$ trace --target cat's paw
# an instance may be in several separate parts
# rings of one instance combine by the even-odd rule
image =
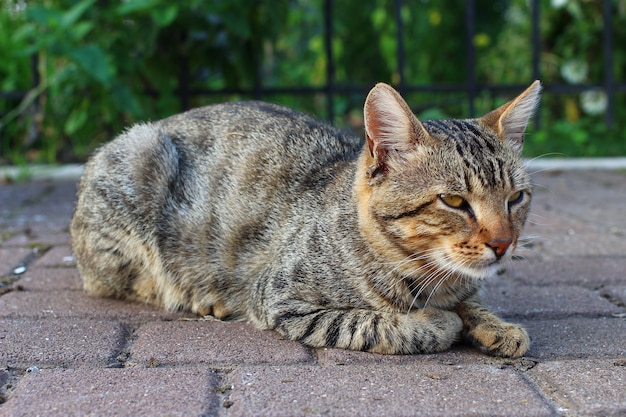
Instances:
[[[429,307],[417,310],[416,314],[427,324],[426,328],[430,329],[429,335],[435,337],[432,342],[433,346],[424,349],[425,354],[427,351],[434,352],[443,351],[449,349],[453,343],[457,342],[460,338],[463,326],[462,320],[456,312]]]
[[[524,355],[530,346],[530,339],[525,329],[519,325],[501,322],[497,324],[489,323],[481,323],[470,331],[467,336],[479,347],[485,352],[494,356],[513,358],[518,358]]]

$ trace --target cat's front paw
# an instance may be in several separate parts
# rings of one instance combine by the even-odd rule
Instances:
[[[424,328],[429,329],[428,338],[432,338],[430,344],[424,342],[424,347],[420,350],[424,353],[438,352],[446,350],[450,348],[452,344],[460,340],[463,324],[461,319],[456,312],[448,311],[430,307],[426,307],[414,313],[421,321],[425,322]]]
[[[482,323],[477,326],[468,332],[467,337],[485,352],[494,356],[513,358],[518,358],[524,355],[530,346],[530,339],[525,329],[519,325],[501,322],[497,324],[487,323]]]

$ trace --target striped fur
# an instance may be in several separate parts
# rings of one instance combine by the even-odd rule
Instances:
[[[97,151],[88,163],[79,187],[78,202],[71,226],[73,248],[88,294],[133,300],[225,319],[247,320],[260,328],[278,330],[283,336],[316,347],[333,347],[391,354],[434,352],[445,350],[463,337],[490,354],[515,357],[525,354],[529,341],[523,328],[503,322],[481,305],[478,294],[484,278],[494,273],[511,257],[528,212],[531,196],[530,181],[518,156],[523,138],[519,123],[528,121],[537,103],[540,85],[536,82],[522,95],[480,119],[419,122],[397,92],[385,84],[376,85],[365,102],[366,143],[294,111],[266,103],[232,103],[201,108],[157,122],[134,126]]]

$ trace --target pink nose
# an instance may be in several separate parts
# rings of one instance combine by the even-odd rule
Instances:
[[[503,256],[512,243],[512,239],[505,239],[497,240],[497,239],[486,243],[486,245],[493,249],[496,256],[499,258]]]

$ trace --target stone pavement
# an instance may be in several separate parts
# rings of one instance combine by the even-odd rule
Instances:
[[[296,342],[281,340],[275,332],[255,330],[247,324],[200,320],[185,314],[164,312],[147,306],[104,299],[92,299],[83,294],[69,243],[68,226],[74,203],[75,181],[38,181],[0,186],[0,416],[111,415],[295,416],[452,416],[473,415],[506,416],[626,416],[626,171],[565,171],[534,174],[537,186],[522,260],[513,260],[505,273],[488,282],[486,302],[503,317],[525,324],[534,342],[525,359],[509,360],[488,357],[465,345],[455,346],[451,351],[435,355],[389,356],[329,349],[309,349]]]

